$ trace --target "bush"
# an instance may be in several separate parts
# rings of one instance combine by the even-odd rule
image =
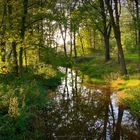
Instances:
[[[0,75],[0,128],[0,139],[2,140],[29,139],[43,139],[45,133],[44,132],[45,128],[44,121],[42,117],[39,113],[43,108],[47,107],[49,103],[47,99],[46,94],[47,88],[49,88],[49,85],[56,87],[60,82],[62,74],[57,70],[55,70],[51,67],[47,65],[43,65],[43,67],[41,66],[37,69],[35,74],[30,70],[22,75],[22,77],[17,77],[12,74],[6,75]]]
[[[29,120],[36,115],[37,110],[47,105],[47,99],[43,97],[45,97],[45,91],[44,87],[41,86],[38,81],[33,78],[23,75],[26,77],[22,78],[18,78],[16,77],[12,82],[11,77],[9,77],[5,78],[5,81],[1,84],[0,85],[0,97],[1,95],[0,106],[1,110],[0,115],[0,139],[4,139],[8,140],[15,139],[22,139],[29,136],[29,134],[33,133],[35,132],[30,131],[31,123],[29,123]],[[37,109],[33,111],[31,111],[31,110],[33,107]]]

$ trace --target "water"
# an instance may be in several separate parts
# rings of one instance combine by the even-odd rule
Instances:
[[[88,88],[83,85],[84,76],[78,76],[78,71],[72,71],[71,69],[63,68],[62,71],[66,73],[66,77],[62,81],[58,88],[54,91],[49,90],[47,96],[51,99],[53,103],[47,108],[47,111],[45,116],[47,129],[46,130],[46,139],[51,140],[90,140],[140,140],[140,125],[138,119],[134,116],[127,110],[125,110],[123,106],[118,107],[116,102],[117,94],[112,92],[109,87],[103,88],[105,89]]]

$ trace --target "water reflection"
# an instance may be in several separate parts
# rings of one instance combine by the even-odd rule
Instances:
[[[52,139],[65,140],[109,140],[136,140],[140,139],[139,135],[140,133],[138,127],[139,125],[137,119],[132,116],[128,111],[116,106],[115,99],[115,94],[112,95],[112,91],[109,87],[103,90],[86,88],[86,87],[82,85],[84,78],[83,76],[79,77],[77,71],[73,71],[67,68],[65,69],[66,77],[62,80],[62,84],[58,87],[56,91],[48,93],[48,97],[56,102],[47,108],[47,113],[45,117],[46,121],[47,131],[46,129],[47,138],[45,139],[54,140]]]

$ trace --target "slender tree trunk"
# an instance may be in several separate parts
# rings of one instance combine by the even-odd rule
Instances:
[[[44,29],[43,18],[38,25],[38,32],[40,35],[40,42],[38,48],[38,59],[40,62],[41,54],[41,48],[43,47],[44,41],[44,31],[43,27]],[[41,3],[40,4],[42,9],[43,4],[42,6],[42,0],[41,0]],[[56,50],[57,52],[57,47]]]
[[[69,12],[70,20],[70,57],[72,57],[72,53],[73,45],[73,39],[72,26],[72,18],[71,20],[72,17],[71,12],[71,8]]]
[[[67,28],[65,26],[64,29],[65,27],[64,32],[60,23],[59,27],[63,41],[64,52],[66,57],[67,57],[67,51],[66,44],[66,40]]]
[[[79,32],[78,31],[78,35],[80,40],[82,51],[84,57],[85,54],[84,47],[83,40]]]
[[[76,42],[76,31],[74,29],[73,36],[73,40],[74,52],[74,56],[76,59],[77,55]]]
[[[43,20],[41,20],[41,46],[39,48],[39,61],[41,57],[41,47],[43,47],[44,41],[44,28],[43,30],[44,27]],[[43,6],[43,5],[42,4],[42,6]]]
[[[17,76],[19,72],[18,60],[17,56],[18,58],[17,51],[17,45],[16,41],[13,41],[11,45],[12,46],[13,58],[13,71]],[[11,0],[8,0],[7,3],[7,8],[8,20],[8,24],[9,22],[8,29],[9,27],[12,32],[13,29],[13,21],[12,23],[13,20],[11,14],[12,16],[13,11],[13,7],[10,1]]]
[[[109,40],[109,36],[104,35],[106,36],[104,36],[104,40],[105,52],[105,61],[109,61],[110,59],[110,53]]]
[[[21,18],[21,27],[20,36],[22,40],[23,43],[24,40],[25,33],[26,27],[25,29],[26,20],[28,9],[28,0],[23,0],[23,14]],[[19,52],[19,68],[20,74],[22,74],[23,68],[23,54],[24,50],[22,46],[21,45]]]
[[[70,57],[72,57],[72,53],[73,45],[73,40],[72,42],[73,38],[72,31],[70,28]],[[71,28],[72,28],[72,27],[71,26]]]
[[[88,33],[89,37],[88,36],[89,40],[89,48],[92,48],[93,47],[92,38],[92,33],[91,29],[88,29]]]
[[[136,26],[135,28],[135,40],[136,46],[138,43],[138,36]]]
[[[5,35],[6,29],[6,25],[7,27],[6,21],[5,23],[7,16],[6,18],[7,14],[7,3],[8,2],[4,1],[3,9],[3,13],[0,26],[1,30],[1,39],[3,39]],[[9,19],[11,14],[13,14],[8,12],[9,17],[7,18]],[[1,43],[6,41],[1,40]],[[9,24],[10,24],[10,23],[9,22]]]
[[[17,55],[16,46],[17,46],[16,42],[12,42],[12,46],[13,54],[13,61],[14,67],[13,65],[14,73],[16,73],[18,76],[18,62]]]
[[[66,45],[66,39],[63,39],[64,45],[64,51],[66,56],[67,56],[67,52]]]
[[[103,31],[101,33],[103,34],[104,42],[105,56],[105,61],[109,61],[110,59],[110,53],[109,42],[111,30],[111,26],[109,22],[107,27],[107,13],[105,9],[105,4],[104,0],[99,0],[100,2],[100,6],[102,19],[103,25]]]
[[[1,42],[1,48],[2,46],[1,50],[1,54],[2,54],[1,58],[2,62],[4,62],[5,64],[6,58],[6,46],[5,42]]]
[[[25,48],[24,53],[25,60],[26,72],[27,70],[28,65],[27,60],[27,52]]]
[[[96,30],[94,29],[93,37],[94,39],[93,43],[94,45],[94,49],[96,49]]]
[[[67,38],[63,37],[63,43],[65,56],[67,57],[67,53],[66,44],[66,39]]]
[[[23,47],[20,47],[19,56],[19,67],[20,73],[22,73],[23,65]]]
[[[140,24],[139,19],[140,18],[139,11],[139,1],[137,0],[135,0],[136,10],[137,26],[137,40],[138,54],[139,60],[138,65],[138,69],[140,72],[140,31],[139,22]]]

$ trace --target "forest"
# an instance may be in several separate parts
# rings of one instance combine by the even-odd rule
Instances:
[[[0,140],[91,140],[140,140],[140,0],[0,0]]]

